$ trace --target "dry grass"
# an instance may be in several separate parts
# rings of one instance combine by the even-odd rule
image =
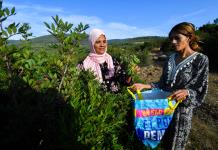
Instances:
[[[218,139],[217,130],[213,127],[211,125],[207,124],[202,120],[194,116],[194,117],[192,121],[192,127],[188,143],[186,149],[189,150],[216,150],[218,147]]]
[[[209,87],[207,96],[205,102],[212,105],[216,107],[218,107],[218,98],[217,100],[218,96],[218,73],[210,73],[209,76]]]

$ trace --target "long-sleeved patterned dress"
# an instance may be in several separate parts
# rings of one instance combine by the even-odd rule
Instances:
[[[206,95],[208,87],[209,64],[208,57],[201,53],[195,52],[180,63],[176,64],[176,59],[179,53],[174,53],[170,56],[163,69],[163,72],[160,81],[156,83],[153,83],[153,86],[172,92],[181,89],[187,89],[189,93],[187,99],[182,102],[177,108],[174,113],[172,121],[163,138],[163,144],[166,150],[181,150],[185,149],[185,146],[187,142],[189,133],[191,128],[191,122],[193,113],[193,108],[200,106],[203,101]]]

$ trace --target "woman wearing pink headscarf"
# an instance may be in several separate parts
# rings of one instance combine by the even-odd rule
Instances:
[[[112,58],[107,52],[107,40],[105,34],[102,30],[98,29],[94,29],[90,31],[89,37],[90,53],[80,65],[86,70],[91,70],[89,71],[93,72],[96,77],[96,79],[104,86],[102,86],[105,91],[107,91],[118,92],[120,89],[120,85],[129,85],[130,83],[130,79],[122,68],[118,61],[117,60]]]

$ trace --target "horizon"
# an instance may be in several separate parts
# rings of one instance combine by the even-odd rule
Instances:
[[[51,16],[57,15],[64,20],[74,24],[74,27],[81,22],[90,26],[86,31],[87,35],[92,28],[99,28],[103,30],[109,40],[116,39],[123,39],[140,37],[151,36],[161,36],[166,37],[173,26],[184,21],[193,23],[198,28],[205,24],[213,22],[217,17],[218,11],[217,7],[218,5],[218,0],[210,0],[201,2],[197,2],[186,0],[182,1],[175,1],[171,0],[161,1],[158,0],[155,2],[139,0],[135,1],[127,0],[125,2],[112,0],[103,2],[98,0],[88,1],[65,1],[53,0],[53,2],[41,0],[15,0],[5,1],[3,0],[3,8],[6,7],[12,8],[14,6],[16,9],[16,15],[10,17],[3,27],[12,22],[29,23],[31,27],[30,33],[31,31],[33,34],[33,38],[49,34],[43,22],[45,21],[51,24],[52,20]],[[15,40],[20,38],[16,36],[10,40],[16,39]]]
[[[140,36],[128,38],[127,36],[127,38],[117,39],[108,39],[109,41],[116,40],[125,40],[132,39],[141,38],[152,37],[156,38],[154,37],[160,37],[167,38],[167,36],[155,36],[149,35],[147,36]],[[41,35],[36,37],[29,38],[31,39],[29,40],[37,38],[41,38],[45,36],[52,36],[53,38],[53,35],[49,34],[45,35]],[[21,39],[11,39],[8,41],[18,41]]]

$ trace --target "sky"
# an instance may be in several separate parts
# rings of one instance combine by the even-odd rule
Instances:
[[[7,7],[11,8],[15,6],[17,14],[9,18],[3,25],[3,26],[13,22],[29,23],[34,37],[36,37],[49,34],[43,22],[47,22],[50,24],[52,21],[52,16],[58,15],[60,17],[65,21],[72,23],[76,27],[78,23],[89,24],[90,27],[86,30],[87,34],[92,28],[100,28],[105,32],[108,39],[120,39],[144,36],[167,36],[172,27],[177,24],[184,21],[193,23],[196,27],[200,27],[205,24],[209,23],[213,23],[214,19],[218,18],[218,0],[3,0],[3,8]]]

